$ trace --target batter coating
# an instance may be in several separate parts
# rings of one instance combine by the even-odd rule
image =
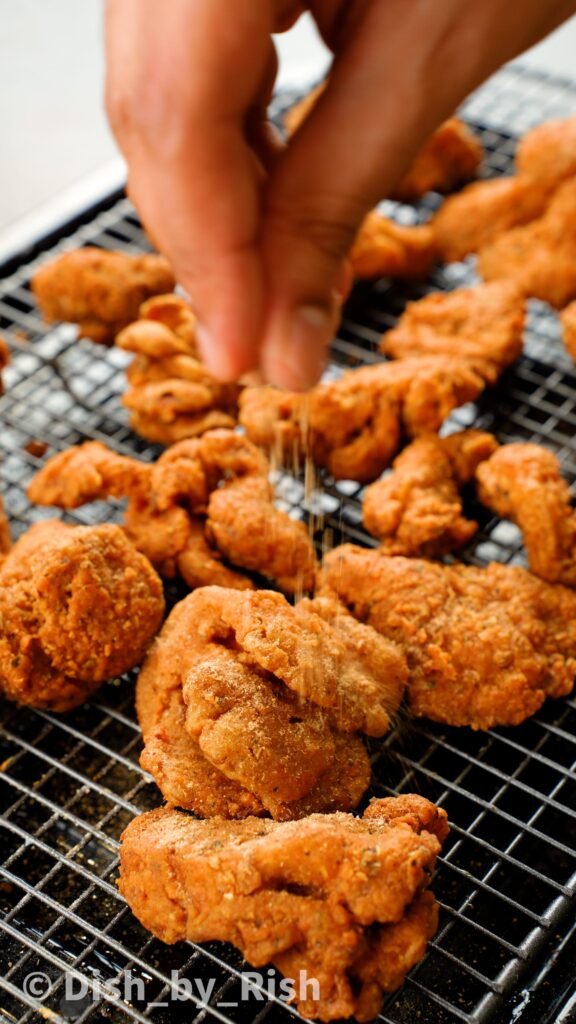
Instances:
[[[421,279],[427,276],[437,258],[437,247],[433,230],[428,225],[402,226],[373,210],[365,219],[357,235],[349,254],[349,260],[355,277],[365,279],[384,277],[404,279]]]
[[[98,442],[89,442],[53,456],[31,482],[27,493],[32,502],[72,509],[90,501],[114,497],[128,497],[124,528],[132,541],[168,579],[179,574],[190,587],[215,583],[245,589],[254,586],[244,575],[222,564],[222,558],[238,567],[273,577],[288,592],[313,588],[316,561],[305,525],[292,519],[273,505],[273,490],[268,481],[269,466],[263,454],[243,436],[227,430],[210,431],[200,439],[182,441],[165,451],[154,465],[113,453]]]
[[[484,381],[463,359],[431,357],[387,362],[346,372],[338,381],[319,385],[305,394],[282,392],[270,387],[247,388],[240,398],[240,421],[252,441],[268,450],[279,451],[290,459],[310,453],[316,464],[327,469],[334,478],[370,482],[377,478],[390,463],[398,450],[403,436],[413,437],[423,433],[437,432],[443,421],[455,407],[475,399],[483,391]]]
[[[377,552],[344,544],[326,557],[321,583],[330,593],[335,593],[354,616],[403,648],[409,665],[408,697],[411,713],[453,725],[484,729],[497,725],[517,725],[540,708],[547,696],[560,697],[572,692],[576,667],[576,594],[568,588],[543,582],[523,569],[494,563],[485,568],[444,564],[400,557],[389,558]]]
[[[361,819],[343,813],[310,816],[296,823],[279,823],[252,818],[237,822],[197,820],[171,809],[159,809],[137,817],[122,836],[120,890],[141,923],[168,944],[185,939],[197,942],[215,940],[232,942],[255,968],[271,962],[288,977],[317,979],[319,992],[306,989],[297,1000],[302,1015],[328,1021],[354,1015],[359,1022],[373,1020],[380,1008],[384,992],[398,988],[408,970],[424,955],[426,944],[437,928],[437,909],[432,893],[425,891],[448,829],[445,812],[416,794],[373,801]]]
[[[560,186],[541,217],[531,223],[500,234],[495,240],[481,249],[478,256],[478,271],[486,281],[505,280],[512,282],[525,296],[540,299],[559,309],[566,305],[576,297],[576,179],[571,179]]]
[[[363,516],[365,528],[381,541],[381,554],[436,557],[463,546],[476,533],[477,523],[463,517],[460,489],[474,478],[477,467],[497,449],[497,443],[492,435],[476,430],[466,430],[443,438],[433,435],[422,436],[410,444],[394,461],[392,473],[366,488],[363,500]]]
[[[542,214],[550,198],[550,192],[526,176],[496,178],[467,185],[459,194],[447,198],[431,223],[441,258],[446,262],[460,261],[470,253],[477,251],[511,228],[531,222]]]
[[[436,292],[408,305],[394,328],[384,334],[380,347],[382,352],[394,359],[437,356],[464,358],[488,383],[493,384],[504,370],[522,354],[525,317],[523,298],[515,286],[502,281],[490,284],[458,289],[446,293]]]
[[[117,346],[136,355],[126,372],[129,387],[121,401],[131,412],[130,423],[132,429],[153,442],[169,445],[185,438],[199,436],[210,429],[235,427],[239,386],[234,384],[220,384],[199,360],[196,341],[196,319],[187,303],[174,294],[150,299],[140,308],[140,318],[120,332],[116,339]]]
[[[118,526],[73,527],[54,520],[35,524],[11,549],[0,568],[0,687],[9,698],[23,704],[64,712],[84,702],[104,680],[117,676],[139,664],[162,621],[165,606],[161,582],[145,557],[137,552]]]
[[[550,451],[534,443],[511,443],[503,446],[478,468],[476,475],[479,499],[497,514],[516,523],[522,531],[531,571],[544,580],[576,587],[576,514],[572,508],[570,490],[567,483],[563,480],[558,458]]]
[[[33,277],[31,286],[46,322],[62,321],[78,323],[80,336],[107,345],[112,344],[115,336],[122,328],[136,318],[141,304],[152,295],[171,291],[176,283],[169,265],[163,256],[150,254],[131,256],[121,252],[108,251],[94,247],[86,247],[65,253],[40,268]]]
[[[201,814],[218,813],[229,816],[266,811],[277,819],[298,817],[313,810],[348,809],[356,805],[369,782],[369,762],[356,730],[379,736],[385,732],[402,696],[407,671],[402,654],[370,629],[355,622],[332,600],[302,602],[293,609],[280,594],[264,591],[246,594],[211,586],[197,591],[174,608],[143,667],[137,685],[137,710],[145,741],[142,765],[152,771],[167,800]],[[217,784],[221,775],[227,781],[222,787]]]

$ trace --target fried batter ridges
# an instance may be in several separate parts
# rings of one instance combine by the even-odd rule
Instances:
[[[125,519],[125,532],[166,578],[180,574],[190,587],[215,583],[244,589],[254,586],[247,578],[222,564],[222,558],[241,568],[274,578],[286,592],[312,589],[316,562],[306,527],[273,506],[273,491],[268,481],[268,464],[263,454],[241,435],[226,430],[210,431],[200,439],[182,441],[168,449],[153,465],[115,454],[98,442],[89,442],[52,457],[30,483],[28,493],[32,502],[70,508],[111,496],[129,498]]]
[[[428,225],[402,226],[373,210],[365,219],[357,235],[349,254],[349,260],[355,277],[366,279],[385,277],[404,279],[418,279],[425,278],[431,269],[437,258],[437,248],[434,233]]]
[[[107,345],[112,343],[117,332],[137,317],[140,305],[151,296],[171,291],[175,285],[175,280],[168,263],[163,256],[149,254],[133,256],[92,247],[87,247],[65,253],[39,269],[32,280],[32,288],[46,322],[59,321],[78,323],[80,336]]]
[[[503,446],[477,469],[478,494],[481,501],[499,515],[515,522],[522,531],[531,571],[544,580],[576,587],[576,514],[572,508],[568,484],[562,479],[559,462],[554,454],[541,446],[531,443],[511,443]]]
[[[487,285],[457,289],[447,293],[436,292],[409,304],[396,325],[384,335],[380,347],[382,352],[395,359],[437,356],[464,358],[490,384],[495,383],[501,373],[521,355],[523,346],[524,312],[524,299],[515,287],[503,281]]]
[[[399,448],[403,434],[410,437],[437,431],[444,420],[455,407],[475,399],[483,391],[484,381],[463,359],[431,357],[427,359],[410,359],[384,363],[347,372],[337,381],[319,385],[305,395],[279,391],[269,387],[247,388],[240,397],[240,421],[253,442],[269,450],[279,450],[289,457],[310,453],[316,464],[325,467],[335,478],[369,482],[377,478],[390,463]]]
[[[576,594],[568,588],[544,582],[522,569],[493,563],[486,568],[444,564],[390,556],[345,544],[327,556],[322,577],[323,588],[338,595],[350,613],[405,649],[409,667],[408,696],[412,713],[452,725],[469,725],[476,729],[520,723],[540,708],[547,696],[558,697],[571,693],[576,671]]]
[[[576,297],[576,179],[572,179],[560,186],[541,217],[531,223],[500,234],[495,240],[481,249],[478,256],[478,271],[486,281],[505,280],[512,282],[525,296],[540,299],[559,309]]]
[[[280,594],[265,591],[241,593],[211,586],[198,590],[174,609],[141,671],[137,688],[137,709],[146,744],[141,763],[153,773],[167,800],[203,815],[217,813],[235,817],[265,810],[278,819],[298,817],[317,810],[348,809],[356,805],[369,782],[369,763],[357,731],[380,736],[386,731],[402,696],[407,671],[402,654],[370,629],[355,622],[333,599],[301,602],[293,609]]]
[[[361,820],[345,814],[313,815],[295,823],[278,823],[251,818],[241,822],[199,821],[173,810],[159,809],[137,817],[122,834],[120,890],[141,923],[164,942],[221,940],[234,943],[254,967],[272,962],[286,977],[316,979],[317,991],[309,984],[296,994],[300,1014],[326,1021],[354,1016],[360,1021],[372,1020],[380,1009],[383,993],[397,989],[409,969],[424,955],[426,944],[437,928],[437,907],[427,885],[448,829],[445,812],[416,794],[373,801]]]
[[[150,299],[140,308],[140,318],[120,332],[115,345],[136,355],[126,372],[129,387],[121,402],[130,410],[130,425],[135,432],[153,442],[168,445],[186,438],[198,436],[211,429],[233,427],[236,421],[239,386],[235,384],[220,384],[208,371],[198,358],[195,327],[196,319],[187,303],[176,295],[166,295]]]
[[[60,711],[69,710],[86,700],[104,680],[114,677],[139,664],[160,625],[165,608],[161,582],[147,560],[137,552],[117,526],[72,527],[54,520],[35,524],[16,544],[4,560],[0,573],[0,688],[12,699],[20,703]]]
[[[498,447],[493,435],[476,430],[467,430],[442,438],[432,434],[415,439],[394,461],[392,473],[366,488],[363,501],[363,516],[365,528],[381,541],[382,554],[435,557],[463,546],[475,533],[478,524],[463,517],[459,490],[473,479],[477,466],[491,455]]]
[[[576,175],[576,115],[568,118],[551,120],[537,126],[529,131],[519,142],[516,154],[516,165],[519,173],[531,178],[545,188],[560,186],[563,181]]]
[[[476,252],[501,234],[519,225],[527,224],[542,214],[550,197],[550,191],[527,177],[505,177],[471,183],[458,194],[447,198],[431,222],[440,256],[446,262],[461,261],[468,253]]]

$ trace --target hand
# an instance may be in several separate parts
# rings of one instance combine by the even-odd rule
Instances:
[[[289,27],[305,6],[290,0],[107,0],[107,106],[111,124],[128,163],[130,193],[153,240],[172,262],[177,277],[190,296],[200,321],[199,342],[206,364],[221,379],[229,380],[258,367],[271,382],[290,388],[306,388],[318,378],[337,322],[346,279],[345,256],[365,214],[401,177],[425,139],[464,97],[497,67],[537,41],[576,10],[576,0],[528,0],[513,5],[492,0],[312,0],[307,4],[335,57],[329,84],[309,118],[284,149],[265,119],[277,68],[272,33]]]

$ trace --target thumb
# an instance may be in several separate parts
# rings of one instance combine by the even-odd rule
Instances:
[[[274,384],[294,389],[305,388],[317,381],[336,325],[343,261],[365,215],[400,179],[426,138],[469,92],[500,63],[523,47],[526,34],[522,12],[511,4],[509,39],[495,48],[502,11],[501,0],[488,0],[481,4],[462,4],[461,0],[446,0],[440,5],[430,0],[347,0],[343,3],[312,0],[310,5],[324,37],[336,54],[327,87],[275,166],[268,184],[261,240],[266,296],[261,362],[265,376]],[[541,0],[529,0],[531,26],[541,15]]]
[[[266,305],[261,361],[264,377],[279,386],[297,390],[313,385],[321,373],[338,321],[346,277],[346,258],[365,215],[400,178],[426,136],[442,118],[443,111],[433,112],[429,118],[421,116],[421,104],[414,101],[420,90],[412,88],[407,75],[391,65],[392,54],[383,54],[387,33],[370,25],[371,16],[358,25],[354,38],[348,37],[345,51],[337,54],[326,88],[276,164],[268,184],[262,234]],[[386,5],[373,5],[369,12],[385,10]],[[412,94],[403,102],[402,91]]]

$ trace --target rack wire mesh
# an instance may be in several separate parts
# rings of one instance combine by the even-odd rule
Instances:
[[[235,950],[217,944],[164,946],[145,932],[128,910],[115,887],[120,833],[133,816],[162,802],[152,779],[139,768],[140,736],[133,709],[134,678],[105,685],[91,703],[62,716],[4,705],[0,744],[0,934],[0,1018],[24,1024],[49,1020],[118,1024],[178,1021],[282,1022],[299,1014],[267,991],[243,999],[243,960]],[[406,721],[372,748],[374,795],[417,791],[446,807],[453,829],[440,862],[433,887],[442,907],[440,928],[425,958],[410,974],[404,986],[385,1000],[380,1020],[392,1024],[570,1020],[574,1008],[572,936],[576,887],[576,703],[571,699],[551,702],[521,727],[480,733]],[[78,340],[72,326],[43,326],[28,286],[35,269],[58,252],[88,243],[135,252],[150,248],[129,201],[116,194],[11,266],[0,290],[0,328],[13,349],[0,406],[3,493],[15,536],[49,512],[28,506],[24,489],[41,462],[29,442],[45,441],[49,454],[90,437],[150,460],[159,450],[131,433],[120,401],[127,354]],[[576,477],[576,371],[562,347],[556,316],[544,304],[532,303],[524,357],[479,404],[457,410],[447,428],[475,424],[494,431],[501,440],[535,439],[555,450],[571,483]],[[487,150],[483,175],[510,172],[516,137],[537,121],[576,112],[576,91],[567,84],[512,68],[501,72],[466,102],[462,115],[474,126]],[[334,346],[329,373],[377,359],[377,340],[411,298],[474,281],[474,259],[438,270],[427,284],[401,287],[385,282],[355,288]],[[525,564],[518,530],[472,504],[469,511],[481,523],[478,535],[463,553],[464,560],[481,565],[489,560]],[[361,526],[361,489],[354,482],[324,480],[318,501],[335,538],[370,543]],[[278,481],[279,501],[295,515],[308,515],[302,480],[285,475]],[[428,216],[434,196],[414,206],[384,204],[392,215],[406,223]],[[71,522],[92,523],[111,518],[110,504],[95,504],[64,516]],[[189,981],[189,998],[174,999],[176,984]],[[211,983],[212,991],[204,1000],[201,985]],[[267,987],[274,989],[275,973],[269,972]],[[76,986],[74,1000],[64,982]],[[81,982],[89,989],[80,999]]]

